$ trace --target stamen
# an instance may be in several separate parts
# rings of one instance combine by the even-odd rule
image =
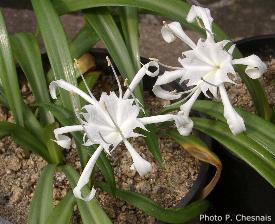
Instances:
[[[219,87],[218,86],[209,82],[205,80],[204,79],[202,76],[201,80],[210,85],[215,87]]]
[[[107,142],[104,138],[100,132],[98,132],[99,135],[103,141],[107,144],[111,145],[111,143]]]
[[[109,66],[111,67],[117,82],[119,89],[119,98],[122,98],[122,89],[119,79],[115,70],[111,62],[111,61],[107,55],[106,58],[108,65]]]
[[[150,58],[148,59],[156,62],[160,65],[166,68],[177,70],[182,70],[185,68],[181,67],[176,67],[167,65],[160,62],[159,59],[154,58]]]
[[[81,77],[86,89],[88,92],[91,98],[93,98],[95,101],[95,98],[91,92],[83,75],[80,71],[76,65],[78,63],[76,58],[75,60],[74,58],[75,65],[76,66],[74,66],[76,70]]]
[[[142,110],[142,111],[145,115],[145,112],[143,104],[134,96],[133,92],[129,86],[128,85],[128,89],[130,93],[130,94],[134,100],[135,103],[137,107],[141,110]]]

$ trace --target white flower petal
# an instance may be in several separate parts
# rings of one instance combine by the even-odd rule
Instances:
[[[152,90],[155,95],[160,98],[168,100],[172,100],[179,99],[182,95],[182,93],[178,93],[173,91],[169,91],[165,90],[159,86],[155,85]]]
[[[206,32],[208,37],[210,35],[212,36],[213,34],[212,29],[212,25],[213,19],[211,15],[210,11],[208,8],[204,8],[199,6],[192,5],[192,6],[187,16],[186,20],[191,23],[192,21],[193,23],[196,18],[200,18],[201,19],[203,23],[205,28],[208,32]]]
[[[176,38],[177,37],[183,41],[185,43],[191,48],[194,49],[196,46],[194,42],[189,38],[183,30],[180,24],[181,23],[175,22],[171,22],[173,23],[166,24],[162,27],[161,32],[164,40],[168,43],[169,43],[173,42]]]
[[[95,195],[96,191],[93,187],[91,191],[87,196],[83,196],[81,191],[83,187],[87,184],[88,184],[90,177],[96,162],[101,153],[103,149],[100,145],[96,150],[92,156],[89,160],[82,173],[75,188],[73,190],[75,197],[81,199],[85,201],[89,201],[93,199]]]
[[[183,69],[181,70],[169,71],[165,71],[163,75],[159,76],[155,84],[156,85],[161,85],[173,82],[174,81],[177,79],[181,78],[184,74],[184,70]]]
[[[190,116],[186,116],[183,111],[180,111],[174,118],[177,129],[179,133],[183,136],[188,136],[192,132],[193,126],[193,121],[188,117]]]
[[[146,117],[139,118],[140,121],[145,125],[149,124],[158,123],[169,121],[175,120],[174,119],[175,115],[171,114],[168,114],[164,115],[158,115],[154,116]]]
[[[138,72],[133,79],[125,93],[123,97],[123,99],[125,99],[129,98],[134,90],[141,81],[143,77],[147,74],[149,76],[154,77],[158,75],[159,71],[159,64],[155,61],[150,61],[150,62],[144,65]],[[155,71],[153,72],[150,71],[150,67],[154,67],[155,69]]]
[[[253,79],[255,79],[259,78],[266,72],[267,68],[267,67],[265,64],[258,56],[254,55],[250,55],[250,56],[244,58],[236,59],[233,60],[233,64],[238,64],[247,65],[247,67],[245,71],[248,76]]]
[[[231,131],[234,135],[238,134],[246,130],[244,122],[242,118],[235,110],[232,106],[230,102],[224,86],[225,85],[220,85],[219,88],[220,93],[221,97],[224,107],[224,116],[226,119],[228,124]]]
[[[49,88],[50,94],[53,99],[56,99],[56,88],[59,87],[68,91],[71,92],[75,93],[82,97],[84,99],[91,104],[95,104],[95,100],[92,98],[87,94],[73,85],[63,80],[58,80],[50,83]]]
[[[133,160],[133,166],[139,174],[141,176],[143,176],[149,172],[151,172],[152,168],[151,164],[140,156],[128,141],[125,138],[124,143],[130,154]]]
[[[54,132],[55,138],[56,138],[55,142],[60,146],[63,148],[68,149],[70,149],[71,145],[71,139],[67,136],[66,136],[62,134],[78,131],[83,131],[83,127],[80,125],[76,125],[72,126],[67,126],[55,129]]]
[[[182,105],[181,105],[180,109],[184,114],[187,117],[189,117],[189,114],[194,103],[200,94],[201,93],[201,89],[199,88],[197,89],[196,89],[192,96],[189,98],[187,102],[186,102]]]

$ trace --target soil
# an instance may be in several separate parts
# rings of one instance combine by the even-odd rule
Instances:
[[[137,138],[131,141],[131,142],[140,155],[150,161],[153,167],[153,171],[142,179],[135,171],[129,170],[132,163],[131,158],[125,147],[121,145],[116,149],[110,158],[114,171],[117,184],[120,188],[138,192],[143,194],[149,197],[164,207],[174,207],[190,189],[198,174],[199,162],[182,149],[180,146],[170,139],[166,138],[159,139],[161,152],[165,163],[163,169],[158,165],[144,143],[143,138]],[[14,224],[18,223],[26,223],[27,213],[28,208],[35,189],[36,184],[42,169],[47,164],[40,157],[34,154],[28,154],[19,146],[14,143],[10,137],[6,137],[0,141],[0,182],[0,213],[2,217],[10,221]],[[128,223],[154,223],[155,219],[147,215],[143,212],[126,203],[107,194],[98,189],[96,197],[113,222],[117,224]],[[53,202],[55,206],[64,196],[69,188],[69,184],[63,173],[57,172],[55,175],[53,197]],[[145,92],[146,103],[154,115],[164,105],[168,104],[170,101],[158,100],[149,92]],[[99,96],[99,91],[109,91],[115,81],[113,76],[104,75],[100,77],[99,83],[94,90]],[[67,162],[80,170],[80,163],[76,151],[72,150],[64,150],[64,152]],[[0,119],[12,121],[13,119],[7,110],[1,107]],[[30,103],[34,101],[27,87],[23,85],[26,101]],[[81,219],[77,211],[75,212],[72,223],[81,223]],[[98,170],[95,178],[100,180],[103,178]]]

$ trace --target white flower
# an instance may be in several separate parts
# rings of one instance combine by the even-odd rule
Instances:
[[[244,120],[237,113],[232,106],[228,98],[224,85],[225,82],[234,83],[229,77],[228,74],[236,75],[236,73],[233,66],[237,64],[247,65],[245,71],[248,76],[253,79],[259,78],[266,70],[266,66],[258,56],[254,55],[234,60],[232,55],[235,45],[232,45],[228,50],[224,47],[231,42],[226,40],[219,42],[215,42],[212,27],[213,18],[211,16],[209,9],[196,6],[192,6],[187,16],[187,22],[194,22],[196,19],[201,25],[200,20],[203,24],[202,28],[206,31],[207,37],[205,40],[199,39],[196,45],[188,36],[187,36],[178,22],[173,22],[169,24],[165,24],[161,30],[164,40],[169,43],[173,41],[178,37],[192,49],[182,53],[183,57],[178,59],[182,67],[176,68],[172,71],[167,71],[161,76],[159,76],[152,91],[159,97],[166,99],[173,100],[181,98],[183,94],[190,93],[182,101],[189,99],[181,107],[182,114],[184,114],[186,121],[193,104],[202,91],[208,98],[210,92],[214,98],[218,98],[218,89],[222,101],[224,105],[224,115],[233,134],[237,134],[245,130]],[[186,86],[192,87],[189,91],[183,92],[170,92],[161,88],[162,85],[175,81],[175,80],[179,79],[181,84],[184,81],[188,81]],[[193,124],[190,119],[186,124],[186,133],[190,133],[190,129]]]
[[[73,94],[77,94],[87,101],[87,105],[83,107],[84,112],[80,112],[75,109],[76,116],[78,117],[80,124],[71,126],[62,127],[54,130],[56,141],[56,143],[65,148],[70,148],[71,144],[71,139],[63,134],[76,131],[84,131],[84,146],[99,145],[97,149],[92,156],[83,171],[77,185],[73,190],[75,197],[88,201],[94,197],[95,193],[95,189],[93,187],[91,192],[86,196],[82,195],[81,190],[89,181],[89,179],[95,164],[95,163],[103,149],[109,154],[122,142],[124,143],[133,160],[132,168],[133,168],[142,176],[151,171],[152,168],[150,163],[141,157],[132,146],[127,139],[140,136],[140,134],[134,132],[134,129],[139,128],[146,130],[145,125],[155,123],[176,120],[182,120],[176,115],[163,115],[138,118],[141,109],[136,98],[129,99],[130,96],[133,96],[132,91],[134,90],[145,74],[152,76],[158,75],[159,67],[157,63],[152,61],[142,67],[132,81],[124,95],[122,93],[122,89],[115,73],[115,75],[119,86],[119,97],[113,91],[108,95],[107,93],[103,92],[98,102],[89,90],[89,95],[69,83],[62,80],[53,81],[49,87],[52,98],[56,99],[56,88],[59,87],[68,91]],[[149,71],[149,67],[155,67],[155,72],[153,73]]]

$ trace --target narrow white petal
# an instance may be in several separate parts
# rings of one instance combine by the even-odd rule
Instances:
[[[176,38],[177,37],[183,41],[185,43],[191,48],[194,49],[196,46],[194,42],[189,38],[183,30],[180,24],[181,23],[175,22],[171,22],[173,23],[166,24],[162,27],[161,32],[164,40],[168,43],[169,43],[173,42]]]
[[[134,167],[141,177],[142,176],[143,176],[149,172],[151,172],[152,168],[151,164],[140,156],[128,141],[125,138],[124,143],[130,154],[133,160],[133,164],[132,168]]]
[[[246,130],[244,122],[241,116],[235,111],[230,102],[224,86],[225,85],[220,85],[219,88],[220,93],[221,97],[224,107],[224,116],[226,119],[228,124],[231,131],[234,135],[238,134]]]
[[[188,101],[183,104],[180,108],[180,109],[184,114],[187,117],[189,117],[189,114],[194,103],[200,94],[201,93],[201,89],[199,87],[188,100]]]
[[[92,172],[96,162],[101,153],[103,149],[100,145],[96,150],[92,156],[89,160],[82,173],[75,188],[73,190],[75,197],[81,199],[85,201],[89,201],[94,198],[96,191],[93,187],[91,191],[87,196],[83,196],[81,191],[84,186],[88,183]]]
[[[183,69],[181,70],[169,71],[165,71],[163,75],[159,76],[155,84],[156,85],[162,85],[173,82],[174,81],[180,78],[184,75],[184,71]]]
[[[159,72],[159,64],[155,61],[150,61],[150,62],[144,65],[138,72],[133,79],[125,93],[123,97],[123,99],[125,99],[129,98],[134,90],[141,81],[144,76],[147,75],[153,77],[157,76]],[[150,67],[155,67],[156,70],[154,72],[150,72]]]
[[[176,93],[178,92],[164,90],[164,89],[160,87],[162,86],[155,85],[152,90],[155,95],[160,98],[168,100],[172,100],[179,99],[182,95],[182,93]]]
[[[211,15],[210,10],[208,8],[204,8],[199,6],[192,5],[192,6],[187,16],[186,20],[189,22],[195,22],[193,21],[197,18],[200,18],[202,21],[206,30],[208,31],[207,34],[207,36],[209,36],[213,34],[212,29],[212,25],[213,19]]]
[[[193,121],[188,117],[190,116],[186,116],[183,111],[180,111],[174,118],[177,129],[179,133],[183,136],[188,136],[192,132],[193,126]]]
[[[60,146],[63,148],[68,149],[70,149],[71,145],[71,139],[63,134],[77,131],[83,131],[83,127],[80,125],[75,125],[73,126],[67,126],[55,129],[54,132],[55,138],[56,138],[55,142]]]
[[[68,91],[71,92],[78,94],[80,96],[88,102],[92,104],[96,103],[94,102],[96,101],[87,94],[73,85],[63,80],[58,80],[50,83],[49,88],[50,94],[53,99],[56,99],[56,91],[57,87],[59,87]]]
[[[236,59],[233,60],[233,64],[238,64],[247,65],[247,67],[245,71],[248,76],[253,79],[255,79],[259,78],[266,72],[267,68],[267,67],[265,64],[258,56],[254,55],[250,55],[250,56],[244,58]]]
[[[174,120],[175,115],[171,114],[167,114],[165,115],[161,115],[146,117],[139,118],[140,121],[145,125],[155,123],[159,123],[163,122],[170,121]]]

